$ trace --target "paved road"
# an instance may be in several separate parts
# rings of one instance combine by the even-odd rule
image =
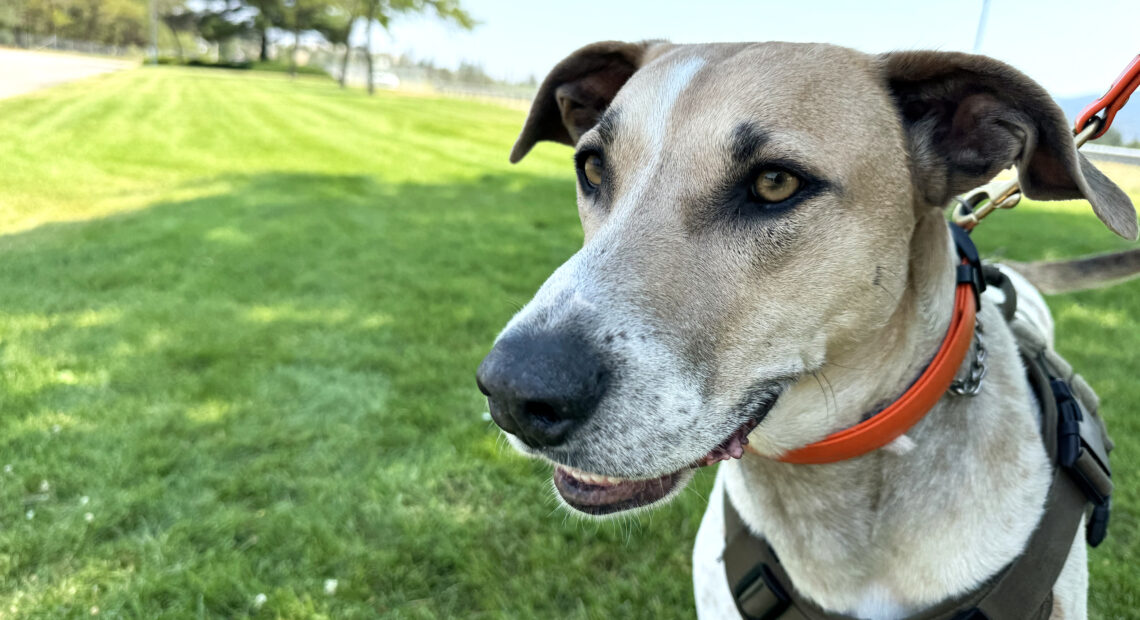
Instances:
[[[1081,150],[1091,161],[1105,161],[1135,165],[1140,167],[1140,149],[1104,146],[1096,144],[1086,144]]]
[[[136,61],[48,52],[38,52],[0,47],[0,99],[34,91],[43,88],[104,73],[130,68],[138,65]]]

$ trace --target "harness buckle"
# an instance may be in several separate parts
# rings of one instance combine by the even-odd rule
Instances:
[[[954,223],[950,223],[949,228],[958,255],[962,259],[962,263],[957,266],[956,273],[956,283],[966,283],[971,285],[974,290],[977,307],[980,311],[981,294],[986,290],[986,282],[979,253],[966,230]]]
[[[767,564],[761,563],[754,567],[733,589],[733,596],[737,604],[738,610],[746,620],[777,620],[790,608],[792,602],[790,597],[784,590]]]
[[[1080,406],[1066,382],[1056,377],[1050,377],[1050,384],[1058,409],[1057,436],[1057,460],[1093,505],[1093,509],[1086,526],[1086,539],[1089,545],[1095,547],[1105,538],[1110,514],[1113,485],[1105,447],[1093,439],[1100,436],[1092,426],[1098,423],[1089,416],[1084,416]]]
[[[1106,502],[1101,505],[1094,505],[1092,513],[1089,518],[1086,525],[1086,542],[1092,547],[1097,547],[1106,537],[1110,514],[1111,506],[1111,498],[1106,498]]]
[[[1059,464],[1067,469],[1073,468],[1080,455],[1081,446],[1080,425],[1083,415],[1067,383],[1061,379],[1054,377],[1050,377],[1050,386],[1053,396],[1058,408],[1057,437],[1057,456]]]

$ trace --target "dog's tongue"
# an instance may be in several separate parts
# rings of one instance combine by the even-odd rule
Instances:
[[[758,423],[750,421],[739,428],[731,435],[693,465],[698,467],[710,465],[733,458],[738,459],[742,457],[744,452],[744,447],[748,442],[748,435]]]

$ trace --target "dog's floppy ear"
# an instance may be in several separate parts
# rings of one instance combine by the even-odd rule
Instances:
[[[887,80],[909,138],[913,171],[920,194],[931,205],[944,206],[951,197],[989,180],[1000,170],[1016,164],[1023,193],[1029,198],[1045,200],[1088,199],[1098,217],[1115,233],[1129,239],[1137,239],[1137,216],[1128,196],[1076,150],[1071,130],[1061,110],[1042,87],[1012,67],[987,57],[960,53],[915,51],[888,53],[881,57]]]
[[[588,45],[574,52],[555,66],[539,88],[524,126],[511,152],[510,161],[515,164],[524,157],[538,141],[549,140],[573,146],[579,137],[595,125],[599,117],[626,82],[651,56],[650,51],[668,45],[661,41],[648,41],[633,43],[614,41],[603,41]]]

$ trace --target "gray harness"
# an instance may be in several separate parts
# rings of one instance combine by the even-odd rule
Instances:
[[[1000,287],[1006,295],[1001,310],[1017,341],[1031,387],[1040,403],[1042,440],[1054,468],[1043,515],[1021,555],[976,591],[943,603],[907,620],[1043,620],[1050,617],[1053,607],[1052,589],[1065,563],[1081,520],[1086,519],[1086,541],[1094,548],[1104,539],[1109,519],[1112,485],[1108,454],[1113,447],[1102,420],[1097,414],[1099,399],[1084,379],[1062,358],[1049,348],[1045,339],[1031,324],[1015,317],[1016,297],[1012,283],[995,267],[985,264],[982,269],[987,284]],[[726,494],[724,498],[726,547],[723,555],[729,587],[741,616],[747,620],[856,620],[847,616],[826,611],[799,593],[767,541],[749,531]]]

